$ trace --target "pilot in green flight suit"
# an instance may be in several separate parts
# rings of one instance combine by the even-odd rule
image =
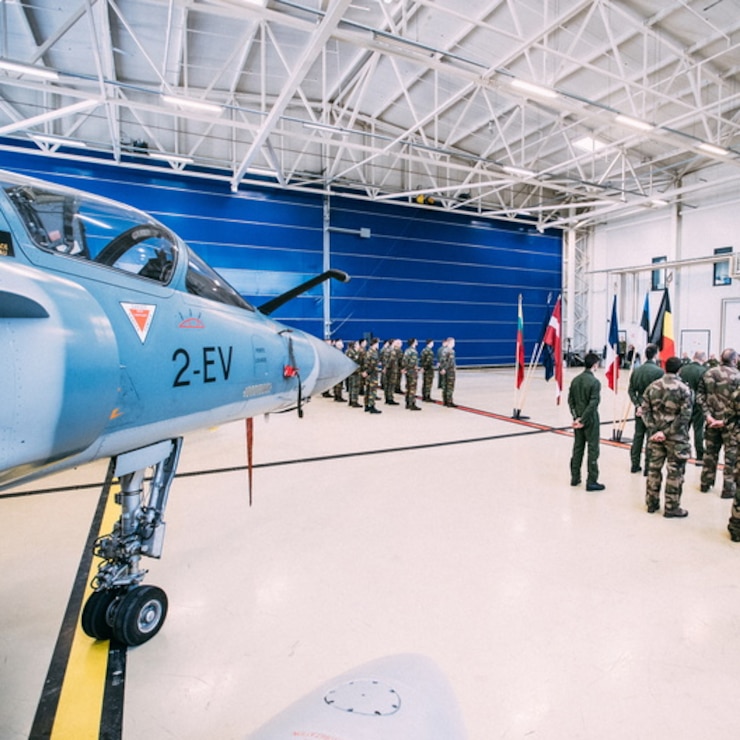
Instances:
[[[571,486],[579,485],[581,481],[581,469],[584,452],[587,446],[587,473],[586,490],[591,491],[603,490],[605,486],[598,482],[599,471],[598,467],[600,423],[598,409],[600,398],[600,381],[594,376],[592,368],[599,364],[599,356],[594,353],[588,353],[585,358],[585,370],[572,381],[569,391],[568,402],[573,419],[574,439],[573,450],[570,463],[571,471]]]

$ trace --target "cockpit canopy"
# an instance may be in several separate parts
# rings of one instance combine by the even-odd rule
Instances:
[[[172,282],[178,260],[188,259],[184,288],[188,293],[249,310],[255,310],[233,288],[168,229],[142,212],[118,203],[63,188],[55,189],[45,183],[12,182],[3,176],[0,185],[23,223],[32,242],[37,248],[76,259],[84,260],[165,285]]]

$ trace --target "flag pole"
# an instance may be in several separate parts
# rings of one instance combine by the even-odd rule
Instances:
[[[512,418],[517,419],[521,418],[522,398],[522,389],[523,381],[525,381],[523,360],[524,360],[523,316],[522,294],[520,293],[518,297],[517,330],[515,354],[515,392],[513,413]]]

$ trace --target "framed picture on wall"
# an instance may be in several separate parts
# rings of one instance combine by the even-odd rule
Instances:
[[[681,330],[680,343],[680,356],[683,357],[685,353],[691,359],[696,351],[704,351],[709,357],[709,350],[711,334],[709,330]]]

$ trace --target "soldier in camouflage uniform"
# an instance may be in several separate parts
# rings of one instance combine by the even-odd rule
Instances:
[[[647,387],[644,391],[641,416],[646,426],[648,438],[646,501],[647,513],[653,513],[660,508],[660,494],[662,483],[662,468],[665,463],[666,471],[664,517],[686,517],[689,513],[680,507],[680,502],[686,462],[690,456],[689,429],[693,405],[691,389],[677,376],[682,364],[678,357],[670,357],[665,364],[665,374]]]
[[[379,357],[378,348],[379,340],[376,338],[372,338],[365,353],[362,369],[362,375],[365,381],[365,394],[364,399],[365,411],[374,414],[383,413],[375,407],[378,385],[378,369]]]
[[[700,491],[707,492],[714,485],[720,451],[724,445],[724,465],[722,498],[734,498],[736,489],[735,474],[737,454],[737,443],[733,433],[734,417],[730,407],[730,399],[740,384],[740,372],[737,367],[737,352],[731,348],[726,348],[721,354],[719,365],[708,369],[700,379],[697,391],[697,402],[701,405],[705,420],[705,450],[702,469]]]
[[[678,375],[692,390],[694,400],[691,423],[693,434],[697,465],[701,464],[704,453],[704,417],[701,405],[696,400],[699,380],[707,370],[705,351],[696,351],[692,359],[688,364],[683,363]]]
[[[439,362],[439,372],[442,385],[443,404],[448,407],[456,407],[453,398],[456,376],[455,338],[450,337],[445,340],[443,353]]]
[[[344,381],[342,381],[333,387],[333,397],[335,402],[345,402],[346,399],[343,397],[343,393]],[[333,341],[333,345],[339,352],[343,352],[344,348],[344,343],[342,339],[337,339]]]
[[[393,339],[386,339],[379,351],[379,362],[381,370],[380,375],[380,388],[385,391],[387,384],[387,370],[392,349]]]
[[[645,362],[631,373],[628,388],[628,394],[635,408],[634,435],[630,450],[631,464],[631,472],[636,473],[642,470],[641,461],[646,429],[640,414],[644,391],[651,383],[661,377],[664,372],[656,363],[655,358],[658,352],[657,344],[648,344],[645,349]],[[647,452],[646,450],[645,473],[647,475]]]
[[[400,340],[393,339],[388,342],[381,355],[383,382],[383,387],[386,405],[400,405],[394,400],[394,396],[400,375],[400,361],[402,354],[400,351]]]
[[[438,384],[438,388],[441,389],[443,388],[443,376],[440,371],[442,359],[446,352],[448,339],[444,339],[441,343],[437,353]]]
[[[419,357],[417,349],[417,340],[413,338],[408,340],[407,348],[403,354],[402,363],[402,371],[405,375],[406,381],[406,409],[413,410],[421,410],[416,403],[416,395],[418,379],[418,365]]]
[[[394,399],[394,395],[400,374],[400,356],[397,348],[397,344],[401,340],[391,339],[388,343],[381,356],[384,394],[386,405],[400,405]]]
[[[362,382],[360,358],[359,342],[355,340],[349,342],[345,353],[347,357],[353,361],[357,366],[353,373],[348,377],[348,394],[349,396],[348,403],[350,407],[356,408],[360,407],[359,400],[359,395],[360,387]]]
[[[435,365],[433,347],[434,342],[432,339],[428,339],[425,346],[420,353],[420,364],[423,375],[422,388],[422,401],[429,402],[433,401],[431,394],[434,377],[434,367]]]
[[[598,464],[600,436],[600,421],[598,409],[600,400],[600,381],[594,376],[592,368],[598,365],[600,359],[597,354],[589,352],[584,359],[585,370],[573,379],[569,389],[568,400],[569,408],[573,418],[574,440],[570,463],[571,477],[571,485],[575,486],[581,484],[581,470],[584,453],[587,446],[587,475],[586,490],[591,491],[605,490],[605,486],[598,482],[599,472]]]
[[[740,542],[740,466],[736,461],[735,470],[735,482],[736,488],[730,517],[728,525],[728,529],[733,542]],[[740,386],[738,386],[731,396],[728,406],[728,411],[734,420],[732,427],[732,434],[734,443],[736,450],[740,450]]]
[[[402,341],[399,339],[395,339],[393,346],[393,351],[397,360],[398,370],[396,377],[395,393],[402,394],[404,391],[401,386],[402,374],[401,370],[404,351],[402,345]]]

